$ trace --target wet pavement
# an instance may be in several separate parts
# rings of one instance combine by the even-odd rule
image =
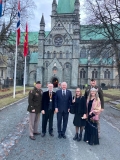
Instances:
[[[25,99],[8,107],[0,111],[0,160],[49,160],[86,160],[87,158],[90,160],[119,160],[120,144],[120,111],[111,108],[109,104],[106,103],[104,113],[103,111],[101,115],[100,122],[101,126],[100,145],[95,146],[91,146],[84,142],[83,140],[79,142],[73,141],[73,138],[75,133],[75,129],[73,125],[73,115],[69,114],[69,120],[67,129],[66,133],[67,139],[58,139],[57,134],[57,126],[56,113],[54,116],[54,137],[50,137],[48,132],[45,137],[37,136],[35,141],[29,139],[28,126],[28,122],[27,103],[27,99]],[[41,117],[40,119],[39,131],[41,132]]]

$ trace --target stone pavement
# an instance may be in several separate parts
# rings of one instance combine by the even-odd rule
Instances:
[[[56,113],[54,116],[54,137],[50,137],[48,132],[45,137],[37,136],[35,141],[30,140],[28,135],[28,114],[26,110],[27,106],[27,99],[25,99],[20,102],[13,105],[1,111],[0,112],[0,160],[49,160],[85,160],[89,157],[89,160],[119,160],[120,142],[120,111],[115,110],[106,104],[104,112],[101,115],[101,132],[100,145],[95,146],[91,146],[86,143],[82,141],[80,142],[76,142],[72,139],[75,133],[75,130],[73,124],[73,115],[70,114],[69,119],[66,135],[67,135],[67,139],[57,139],[57,130]],[[41,130],[41,118],[40,120],[39,132]]]
[[[116,105],[120,104],[120,100],[114,100],[116,101],[111,101],[109,102],[113,104]]]

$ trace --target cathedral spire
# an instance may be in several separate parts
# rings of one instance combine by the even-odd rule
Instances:
[[[79,0],[75,0],[75,3],[79,3]]]
[[[74,13],[76,14],[74,22],[74,32],[73,30],[74,34],[74,38],[76,39],[80,39],[80,12],[79,14],[80,10],[80,4],[79,0],[75,0],[74,7]]]
[[[75,0],[74,6],[75,10],[74,8],[74,13],[79,14],[80,10],[80,4],[79,0]]]
[[[57,12],[57,4],[56,0],[53,0],[52,7],[52,15],[55,15]]]
[[[53,3],[51,4],[57,4],[56,0],[53,0]]]
[[[40,30],[44,32],[45,30],[45,22],[43,13],[41,18],[40,25]]]
[[[45,25],[45,23],[43,13],[42,16],[41,20],[40,25]]]

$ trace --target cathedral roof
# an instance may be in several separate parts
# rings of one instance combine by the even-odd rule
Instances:
[[[102,58],[102,64],[105,65],[112,65],[113,60],[111,59],[113,58]],[[98,65],[100,62],[100,58],[91,58],[89,62],[90,64],[94,65]],[[80,57],[79,62],[81,65],[85,65],[88,64],[88,58],[81,58]]]
[[[108,36],[106,36],[107,30],[105,34],[105,30],[101,24],[101,26],[99,25],[80,25],[80,40],[83,41],[87,41],[91,40],[95,41],[98,40],[96,41],[101,40],[107,40],[108,38]],[[39,32],[30,32],[28,33],[29,45],[38,45],[38,38]],[[11,45],[15,45],[16,34],[13,33],[9,40],[9,41]],[[120,30],[116,30],[115,34],[116,38],[116,39],[120,39]],[[22,32],[21,35],[21,43],[19,44],[23,45],[24,39],[24,34],[26,33]],[[50,32],[51,31],[45,31],[45,36],[47,37]],[[120,26],[119,27],[120,29]]]
[[[34,52],[30,54],[30,59],[29,63],[32,64],[37,64],[38,62],[38,53],[36,52]]]
[[[37,32],[34,31],[33,32],[29,32],[28,35],[29,45],[38,45],[38,38],[39,32],[35,31]],[[9,42],[11,45],[15,45],[16,34],[14,33],[13,33],[10,38],[9,41]],[[21,32],[20,44],[23,45],[24,41],[24,38],[25,32]],[[46,38],[49,33],[49,31],[45,31],[45,34]]]
[[[102,33],[99,28],[99,32],[101,33],[98,33],[97,28],[96,30],[94,26],[85,25],[81,25],[80,32],[80,36],[81,40],[104,40],[108,38],[104,36],[106,35],[104,34],[102,34]]]
[[[59,0],[58,3],[57,9],[57,13],[73,13],[74,11],[74,6],[75,0]]]
[[[108,40],[108,38],[111,38],[112,41],[112,36],[110,37],[108,37],[107,33],[108,33],[107,29],[101,24],[102,25],[81,25],[80,28],[80,34],[81,40]],[[116,39],[120,39],[120,29],[119,31],[120,26],[119,24],[119,26],[114,28],[114,31],[115,35],[114,35]],[[109,29],[110,30],[112,34],[112,32],[111,25]]]

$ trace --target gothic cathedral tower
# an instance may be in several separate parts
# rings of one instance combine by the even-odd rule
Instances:
[[[80,47],[79,49],[80,43],[80,13],[79,15],[80,9],[80,5],[79,0],[59,0],[57,5],[57,0],[53,0],[52,4],[51,21],[51,30],[47,36],[45,38],[45,26],[44,17],[42,16],[40,24],[40,26],[38,49],[39,53],[38,57],[37,76],[37,80],[40,80],[45,87],[47,82],[58,82],[66,81],[68,83],[68,87],[77,87],[78,85],[78,76],[79,58],[79,54]]]

